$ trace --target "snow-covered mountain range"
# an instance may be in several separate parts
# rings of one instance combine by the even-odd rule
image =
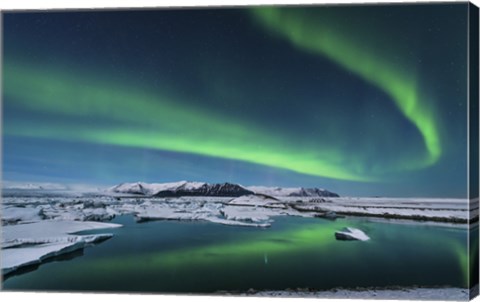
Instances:
[[[107,190],[115,193],[136,194],[148,196],[165,197],[194,196],[215,196],[236,197],[245,195],[254,194],[254,192],[250,191],[239,185],[229,183],[215,184],[211,184],[200,182],[195,182],[179,181],[181,182],[165,183],[145,183],[141,182],[131,183],[124,183],[113,187]]]
[[[134,194],[146,196],[169,197],[190,196],[216,196],[235,197],[254,194],[263,194],[272,196],[291,197],[338,197],[338,194],[323,189],[315,188],[291,188],[271,187],[255,186],[245,187],[240,185],[231,183],[211,184],[203,182],[197,182],[179,181],[181,182],[163,183],[146,183],[142,182],[128,183],[123,183],[110,188],[106,191],[113,193],[130,194]]]

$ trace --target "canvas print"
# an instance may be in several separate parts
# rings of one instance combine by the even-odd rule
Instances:
[[[467,2],[415,4],[319,5],[2,11],[2,164],[1,245],[2,291],[97,292],[286,297],[468,300],[478,294],[478,8]]]

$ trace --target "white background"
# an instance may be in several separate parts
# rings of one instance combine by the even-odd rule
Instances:
[[[399,1],[392,0],[388,1],[382,0],[316,0],[247,0],[243,1],[235,0],[165,0],[161,1],[149,0],[81,0],[0,0],[0,10],[21,9],[80,8],[137,7],[198,6],[231,6],[248,5],[271,4],[308,4],[317,3],[321,4],[336,3],[395,3],[432,2],[430,1],[417,1],[407,0]],[[232,302],[301,302],[316,301],[323,302],[327,301],[332,302],[339,302],[352,301],[341,299],[333,300],[319,299],[279,298],[239,298],[241,297],[200,296],[148,295],[112,294],[82,294],[60,293],[18,293],[0,292],[0,301],[10,302],[17,301],[44,301],[61,302],[109,301],[113,300],[116,302],[156,302],[160,301],[175,302],[219,302],[223,301]],[[480,7],[480,0],[473,0],[472,2]],[[378,301],[382,302],[384,300],[354,300],[357,301]],[[475,301],[480,302],[480,298],[476,298]],[[444,2],[455,2],[453,1],[441,1]]]

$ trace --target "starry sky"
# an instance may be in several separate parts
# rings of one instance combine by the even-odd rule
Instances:
[[[10,181],[105,185],[131,181],[162,182],[183,180],[238,183],[253,185],[323,187],[343,195],[467,197],[467,3],[427,5],[312,6],[131,10],[100,10],[3,13],[3,179]]]

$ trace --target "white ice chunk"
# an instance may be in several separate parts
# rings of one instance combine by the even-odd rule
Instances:
[[[46,259],[84,248],[87,244],[107,239],[113,236],[112,234],[97,234],[99,235],[78,236],[55,238],[50,239],[54,242],[49,243],[49,242],[42,244],[34,244],[30,246],[14,248],[4,248],[2,251],[2,274],[8,274],[22,267],[39,263]],[[24,245],[29,244],[33,244],[26,239],[22,244]]]
[[[364,232],[358,229],[349,227],[347,227],[339,231],[335,232],[335,236],[337,240],[355,240],[366,241],[370,239]]]
[[[278,215],[278,213],[273,209],[269,209],[261,207],[243,206],[226,206],[220,211],[226,219],[244,222],[259,223],[266,223],[270,222],[270,217]]]
[[[39,263],[44,259],[83,248],[90,243],[110,238],[112,234],[84,235],[69,235],[73,233],[88,230],[121,227],[121,225],[117,224],[94,222],[62,221],[43,221],[26,224],[9,225],[2,227],[2,256],[1,267],[4,274],[10,273],[21,267],[33,264]]]

